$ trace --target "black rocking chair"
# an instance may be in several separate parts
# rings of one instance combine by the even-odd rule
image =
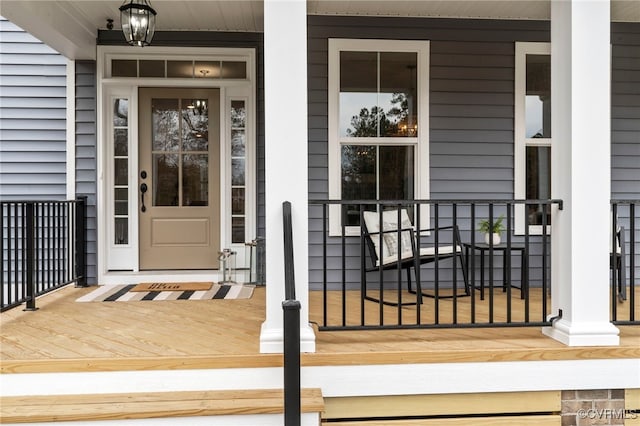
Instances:
[[[429,232],[445,232],[452,235],[451,244],[424,246],[420,246],[420,237],[413,226],[406,209],[399,210],[388,210],[381,212],[364,211],[361,226],[361,230],[369,255],[369,265],[364,264],[363,283],[362,291],[365,299],[392,306],[422,304],[422,297],[452,298],[471,295],[459,231],[458,227],[448,226],[420,230],[420,233]],[[436,295],[423,292],[420,280],[416,279],[416,290],[412,289],[411,271],[412,267],[416,276],[415,270],[424,264],[436,262],[454,257],[454,265],[459,258],[464,282],[464,294],[457,294],[457,288],[452,289],[455,295]],[[402,270],[406,270],[407,288],[410,293],[417,295],[415,302],[396,302],[386,301],[367,295],[367,289],[366,276],[368,272],[392,270]],[[381,222],[383,230],[380,232]]]

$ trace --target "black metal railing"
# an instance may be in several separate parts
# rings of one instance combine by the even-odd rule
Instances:
[[[0,312],[26,303],[26,310],[36,310],[36,297],[73,282],[80,286],[86,286],[86,197],[79,197],[75,200],[65,201],[1,201],[2,223],[0,234],[0,251],[2,252],[0,296]]]
[[[320,330],[524,326],[550,325],[559,313],[551,312],[550,293],[550,228],[553,208],[562,209],[562,200],[404,200],[382,201],[356,200],[310,200],[310,289],[322,290],[322,318],[318,321]],[[499,220],[504,226],[501,242],[485,241],[477,229],[482,219],[491,230]]]
[[[611,320],[615,323],[621,325],[640,323],[640,317],[637,313],[636,294],[636,278],[639,274],[640,264],[640,250],[638,246],[640,242],[640,200],[611,200],[611,207],[612,215],[610,253],[611,279]]]
[[[291,203],[286,200],[283,204],[284,265],[285,279],[285,299],[282,304],[283,312],[284,342],[284,412],[285,426],[299,426],[301,422],[300,341],[300,315],[301,303],[296,299],[292,226]]]

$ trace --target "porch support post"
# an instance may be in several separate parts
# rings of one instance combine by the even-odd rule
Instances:
[[[555,211],[552,220],[552,316],[562,311],[562,318],[542,330],[545,334],[570,346],[583,346],[619,345],[619,331],[609,320],[609,247],[611,226],[609,222],[610,200],[610,153],[611,149],[610,126],[610,0],[551,0],[551,58],[553,147],[552,152],[552,197],[564,200],[564,209]]]
[[[300,322],[301,352],[315,352],[315,335],[308,322],[308,152],[307,103],[307,19],[305,0],[264,0],[264,50],[265,118],[266,266],[266,319],[262,326],[260,341],[260,352],[265,353],[283,352],[283,314],[282,303],[285,299],[284,282],[284,255],[282,201],[291,201],[292,213],[296,292],[296,297],[301,303]]]

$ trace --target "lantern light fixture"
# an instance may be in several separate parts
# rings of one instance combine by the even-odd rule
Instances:
[[[141,47],[150,45],[152,39],[155,31],[156,17],[157,13],[151,6],[149,0],[125,0],[125,2],[119,9],[121,13],[121,24],[123,33],[126,40],[130,45],[136,45]]]

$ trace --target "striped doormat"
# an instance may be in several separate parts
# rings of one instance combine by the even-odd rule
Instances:
[[[255,287],[241,284],[225,285],[213,283],[210,289],[205,291],[201,290],[197,291],[192,290],[188,291],[131,291],[137,285],[104,285],[93,291],[77,299],[76,302],[103,302],[144,301],[185,300],[239,299],[246,299],[251,298]]]

